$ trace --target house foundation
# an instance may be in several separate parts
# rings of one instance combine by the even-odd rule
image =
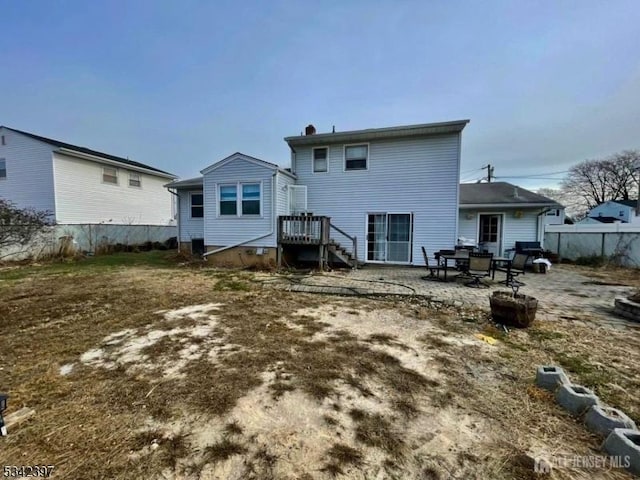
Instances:
[[[208,263],[215,266],[237,268],[245,268],[249,267],[265,269],[272,269],[276,267],[277,263],[277,249],[274,247],[256,247],[240,246],[227,249],[217,253],[209,255],[205,257]],[[221,248],[221,246],[206,246],[207,252],[211,252]]]

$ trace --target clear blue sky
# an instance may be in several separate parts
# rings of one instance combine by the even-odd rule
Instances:
[[[289,151],[283,137],[300,133],[306,124],[313,123],[320,132],[378,127],[468,118],[472,120],[463,135],[463,181],[481,176],[480,167],[491,162],[497,176],[539,174],[565,170],[574,162],[640,146],[640,1],[607,1],[450,2],[314,1],[217,2],[175,1],[4,1],[1,10],[0,124],[138,160],[186,177],[238,150],[285,166],[289,163]],[[554,181],[511,180],[528,187],[539,186]]]

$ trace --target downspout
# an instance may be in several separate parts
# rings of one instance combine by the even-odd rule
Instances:
[[[181,231],[180,208],[180,196],[175,192],[168,188],[169,193],[170,193],[176,197],[176,211],[177,231],[177,236],[178,252],[182,251],[181,250]]]
[[[264,234],[257,237],[246,240],[211,251],[203,254],[203,258],[204,257],[227,250],[233,248],[241,246],[245,244],[259,240],[269,236],[273,235],[275,230],[275,215],[276,195],[275,182],[277,171],[272,175],[272,205],[271,216],[272,214],[271,231],[268,233]]]
[[[542,248],[544,248],[544,229],[541,216],[551,210],[551,208],[550,207],[546,207],[537,215],[538,219],[537,224],[537,235],[538,241],[539,241]]]

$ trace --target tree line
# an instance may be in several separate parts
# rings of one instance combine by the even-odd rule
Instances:
[[[586,160],[571,167],[562,181],[559,189],[543,188],[537,192],[555,200],[564,205],[569,216],[579,219],[585,216],[590,209],[604,202],[611,200],[632,200],[638,198],[640,186],[640,150],[626,150],[601,159]]]

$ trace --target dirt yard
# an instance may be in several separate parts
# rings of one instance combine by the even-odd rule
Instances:
[[[8,414],[24,406],[36,409],[36,415],[0,440],[0,465],[55,465],[54,478],[249,479],[534,479],[532,458],[541,455],[597,455],[601,441],[557,406],[550,395],[533,385],[536,364],[560,363],[573,379],[595,389],[602,399],[640,421],[640,331],[546,320],[525,331],[501,332],[491,325],[486,311],[446,307],[416,297],[367,299],[282,292],[267,287],[253,273],[224,271],[178,264],[166,253],[124,254],[71,264],[0,269],[0,391],[10,394]],[[549,478],[630,478],[623,470],[555,469]],[[607,271],[583,271],[597,279],[607,279]]]

